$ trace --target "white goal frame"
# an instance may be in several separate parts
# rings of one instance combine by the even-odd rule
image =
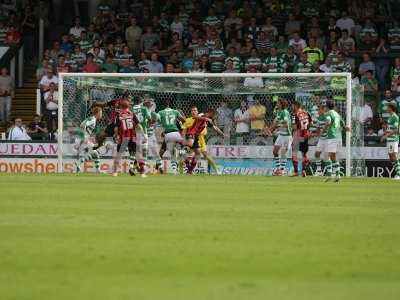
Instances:
[[[58,172],[63,173],[63,157],[62,153],[63,141],[63,87],[64,79],[69,77],[112,78],[118,77],[131,78],[242,78],[251,77],[255,78],[259,77],[266,78],[282,78],[295,77],[303,78],[308,77],[312,78],[331,77],[346,77],[346,126],[350,128],[351,126],[352,108],[352,77],[350,72],[343,72],[339,73],[59,73],[58,91],[59,95],[58,104],[58,134],[57,139],[58,147],[57,158]],[[351,131],[346,131],[345,151],[346,169],[345,175],[350,178],[351,174]]]

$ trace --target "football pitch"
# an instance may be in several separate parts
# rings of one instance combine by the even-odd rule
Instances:
[[[321,178],[281,178],[225,176],[154,176],[145,179],[125,176],[115,178],[105,175],[0,175],[0,299],[68,300],[95,299],[181,300],[292,299],[300,300],[363,299],[400,300],[400,183],[384,179],[344,179],[339,183],[324,183]]]

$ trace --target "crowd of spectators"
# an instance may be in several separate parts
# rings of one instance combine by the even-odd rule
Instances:
[[[285,72],[352,72],[354,80],[364,86],[366,103],[372,112],[372,118],[365,122],[367,132],[381,130],[383,125],[382,104],[394,101],[399,104],[400,86],[400,28],[395,17],[390,16],[390,10],[384,1],[356,1],[322,0],[317,4],[313,1],[286,1],[274,0],[252,1],[185,1],[167,0],[150,2],[143,1],[128,1],[128,8],[122,9],[112,1],[101,1],[95,17],[84,25],[78,16],[58,39],[51,41],[37,69],[37,76],[43,95],[43,105],[50,133],[53,129],[57,105],[57,72],[106,72],[110,73],[161,72],[264,72],[268,73]],[[251,114],[243,109],[250,103],[242,103],[241,108],[231,107],[233,114],[228,116],[223,113],[219,125],[231,130],[225,134],[245,132],[250,122],[257,122]],[[33,22],[32,9],[28,6],[25,10],[25,28]],[[247,118],[248,122],[238,121]]]

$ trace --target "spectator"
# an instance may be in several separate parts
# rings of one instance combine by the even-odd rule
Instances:
[[[321,49],[318,48],[316,44],[316,40],[314,38],[310,38],[309,41],[309,46],[303,49],[303,54],[304,52],[307,56],[307,61],[314,65],[315,62],[319,62],[319,63],[323,62],[324,58],[324,55]]]
[[[6,35],[9,30],[8,26],[6,26],[6,24],[4,20],[0,20],[0,43],[5,43],[6,41]]]
[[[87,56],[86,63],[83,67],[83,72],[86,73],[100,73],[101,71],[101,66],[95,62],[94,61],[94,57],[92,54],[88,54]]]
[[[60,47],[60,48],[64,54],[72,52],[73,48],[73,44],[70,40],[70,39],[69,35],[64,34],[62,37],[62,41]]]
[[[8,74],[8,69],[4,67],[2,67],[0,73],[0,121],[4,122],[8,122],[9,120],[10,115],[11,111],[12,99],[14,96],[14,79],[9,75]]]
[[[284,31],[285,33],[289,38],[289,39],[292,38],[293,34],[301,31],[301,21],[296,20],[295,15],[292,13],[290,13],[288,19],[288,20],[285,25]]]
[[[273,41],[276,40],[277,36],[278,36],[278,32],[277,28],[273,25],[272,24],[272,19],[271,17],[267,17],[266,19],[266,23],[263,25],[261,30],[266,33],[267,36],[269,40]]]
[[[37,114],[36,114],[33,119],[33,120],[29,125],[27,129],[27,132],[32,140],[46,140],[48,131],[44,122],[41,121],[41,116]]]
[[[152,73],[162,73],[164,72],[164,68],[162,64],[159,62],[157,53],[152,53],[151,57],[151,61],[150,62],[147,66],[149,72]]]
[[[287,66],[284,60],[279,56],[278,55],[277,49],[273,46],[270,51],[270,55],[265,59],[263,67],[264,71],[268,73],[277,73],[284,72]]]
[[[379,88],[382,90],[386,89],[386,78],[389,71],[390,65],[390,61],[387,55],[389,51],[389,47],[386,43],[385,39],[381,38],[378,46],[375,51],[377,57],[375,61],[376,75],[379,84]]]
[[[258,35],[258,37],[255,42],[255,46],[260,54],[263,55],[267,55],[272,45],[272,44],[271,40],[269,40],[267,35],[264,31],[260,31]]]
[[[257,88],[257,87],[260,88],[264,87],[264,83],[262,77],[246,77],[244,80],[244,87]],[[248,71],[248,73],[256,73],[258,72],[255,66],[254,65],[250,65]],[[251,97],[252,99],[252,96],[248,96]]]
[[[183,36],[184,26],[182,22],[179,18],[179,15],[175,15],[173,21],[170,26],[171,33],[177,33],[179,37],[179,39],[182,39]]]
[[[249,26],[245,28],[245,37],[249,39],[255,41],[258,36],[258,35],[261,30],[261,29],[257,24],[256,17],[255,19],[254,17],[250,19],[250,24]]]
[[[93,46],[93,42],[89,39],[88,39],[86,31],[82,31],[80,36],[80,40],[79,40],[78,44],[83,53],[87,54],[89,51]]]
[[[396,51],[400,50],[400,29],[397,23],[397,26],[390,28],[388,32],[388,38],[391,50]]]
[[[400,58],[395,58],[394,65],[391,70],[390,78],[391,80],[391,88],[394,93],[395,91],[397,95],[398,94],[400,93]]]
[[[309,61],[308,63],[308,58],[306,53],[302,53],[300,57],[300,61],[295,64],[294,68],[294,72],[297,73],[309,73],[313,72],[313,66]]]
[[[376,102],[378,94],[378,85],[377,81],[373,76],[373,71],[369,70],[368,70],[363,74],[365,74],[361,79],[361,85],[365,86],[364,87],[364,91],[365,101],[370,102],[372,107],[376,109]]]
[[[251,51],[251,55],[247,60],[245,64],[245,68],[247,71],[251,68],[249,67],[254,67],[255,69],[260,71],[263,65],[261,58],[259,57],[258,52],[256,48],[252,48]]]
[[[369,127],[366,134],[367,137],[376,137],[378,136],[377,133],[375,133],[374,129],[370,127]]]
[[[53,83],[57,86],[58,84],[58,77],[54,75],[53,69],[52,68],[48,68],[46,74],[41,79],[39,83],[40,88],[42,92],[43,93],[47,92],[50,88],[50,84]]]
[[[232,32],[240,32],[242,29],[243,24],[243,20],[239,17],[237,15],[235,10],[233,9],[232,9],[229,14],[229,17],[225,19],[224,23],[224,27],[226,36],[226,38],[230,37]]]
[[[133,58],[129,58],[128,60],[124,60],[122,63],[122,67],[119,69],[119,73],[140,73],[140,69],[135,66],[135,63]]]
[[[181,63],[181,67],[183,71],[188,72],[193,68],[194,61],[193,56],[193,51],[189,49],[186,53],[184,58]]]
[[[37,68],[36,73],[36,78],[38,82],[40,81],[42,77],[46,74],[48,67],[49,69],[49,64],[47,59],[43,59],[42,62],[42,64]]]
[[[199,37],[198,41],[198,45],[195,47],[194,48],[194,58],[197,59],[201,58],[204,55],[208,55],[210,50],[209,49],[205,44],[205,42],[203,38]]]
[[[153,47],[156,43],[159,44],[160,42],[160,36],[153,32],[153,28],[150,26],[149,25],[146,29],[146,31],[141,37],[140,43],[141,49],[142,51],[146,52],[151,51]]]
[[[105,63],[102,66],[102,71],[106,73],[118,73],[118,65],[116,65],[113,61],[113,56],[109,54],[110,55],[107,55]]]
[[[14,45],[18,44],[21,40],[21,35],[19,31],[17,30],[15,26],[11,24],[8,29],[5,39],[5,43],[9,45]],[[29,40],[29,35],[28,38]]]
[[[354,39],[350,36],[347,30],[344,30],[343,29],[341,38],[339,38],[338,43],[339,49],[344,52],[346,56],[350,55],[351,53],[355,52],[355,43]]]
[[[78,17],[76,17],[74,21],[74,26],[71,27],[69,31],[69,33],[73,38],[76,42],[77,41],[82,37],[81,33],[85,31],[85,28],[81,26],[80,22],[80,18]]]
[[[285,61],[286,65],[286,71],[289,72],[293,72],[295,66],[298,60],[298,56],[295,52],[293,46],[289,46],[286,53],[282,55],[282,59]]]
[[[55,133],[53,132],[57,129],[58,113],[58,93],[56,89],[57,88],[55,84],[51,82],[49,91],[48,91],[44,94],[45,108],[45,113],[47,121],[47,128],[49,129],[50,133]]]
[[[22,141],[31,140],[31,138],[28,134],[26,129],[22,122],[22,119],[20,118],[16,118],[14,122],[14,124],[8,131],[7,139],[9,140],[16,141]]]
[[[364,77],[368,71],[371,71],[373,76],[375,73],[375,65],[371,60],[370,54],[369,53],[364,53],[362,56],[362,60],[364,61],[360,64],[359,69],[359,73],[361,77]]]
[[[211,72],[215,73],[219,73],[223,71],[224,69],[225,57],[225,53],[222,46],[220,42],[218,42],[215,46],[215,48],[211,50],[209,57],[210,63]]]
[[[231,61],[233,65],[233,69],[237,72],[239,73],[241,69],[242,65],[241,59],[240,56],[237,55],[237,48],[236,48],[232,46],[228,50],[228,55],[225,60],[225,68],[229,61]]]
[[[238,144],[242,144],[246,145],[248,142],[248,138],[250,130],[250,117],[246,102],[245,101],[241,101],[240,108],[236,109],[234,113],[234,119],[236,126],[235,132],[236,134],[236,138],[238,142]]]
[[[57,74],[62,73],[68,73],[70,71],[69,67],[65,62],[65,56],[63,55],[59,55],[58,60],[57,70]]]
[[[219,107],[218,107],[216,111],[217,115],[217,125],[224,133],[224,144],[229,146],[230,142],[230,137],[231,133],[233,116],[232,109],[229,108],[226,100],[222,100]]]
[[[359,118],[360,123],[364,125],[365,126],[369,126],[372,124],[373,116],[373,112],[371,107],[370,104],[366,103],[364,103],[364,105],[361,109],[360,116],[360,120]]]
[[[249,99],[250,100],[249,105],[250,103],[249,113],[251,122],[250,123],[251,134],[254,138],[254,136],[261,135],[265,126],[265,122],[266,108],[264,105],[262,105],[259,99],[255,100]]]
[[[300,36],[298,32],[294,32],[296,33],[293,33],[293,38],[289,40],[289,46],[292,46],[294,49],[295,53],[302,53],[303,49],[307,47],[307,45],[304,39],[300,38]]]
[[[141,52],[140,57],[141,60],[138,62],[138,66],[139,70],[141,70],[142,71],[145,67],[146,69],[149,64],[150,64],[150,60],[148,60],[147,55],[145,52]]]
[[[336,25],[338,27],[343,31],[343,30],[347,30],[351,36],[353,33],[353,32],[355,25],[354,20],[348,16],[346,11],[343,11],[342,14],[341,18],[337,20]]]
[[[78,44],[77,43],[74,47],[74,51],[71,55],[71,60],[76,64],[77,68],[78,71],[82,71],[84,65],[86,61],[86,55],[81,49],[80,45]]]
[[[130,20],[130,26],[126,28],[125,34],[125,38],[129,47],[132,51],[135,56],[139,53],[141,46],[140,48],[140,43],[142,35],[142,30],[137,24],[137,19],[133,16]]]

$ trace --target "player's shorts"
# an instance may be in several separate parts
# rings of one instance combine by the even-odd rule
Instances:
[[[274,144],[274,146],[278,146],[282,148],[287,150],[287,156],[291,156],[292,148],[292,143],[293,141],[292,136],[286,136],[278,135],[278,136]]]
[[[326,150],[327,153],[338,153],[340,149],[340,143],[338,139],[327,139]]]
[[[388,153],[398,153],[399,147],[399,142],[397,142],[387,141],[387,149]]]
[[[205,135],[201,134],[198,138],[198,142],[199,148],[201,152],[206,152],[207,150],[207,146],[206,142]]]
[[[148,136],[148,147],[151,148],[158,148],[159,146],[157,139],[155,134],[152,134]]]
[[[327,149],[327,139],[321,139],[321,137],[318,141],[318,142],[315,149],[316,152],[324,153],[328,152],[326,151]]]
[[[295,137],[294,136],[293,141],[292,151],[296,151],[296,152],[300,151],[302,153],[307,153],[309,149],[308,140],[307,138]]]
[[[178,143],[183,142],[184,139],[183,138],[179,132],[170,132],[165,134],[165,138],[164,139],[166,143]]]

